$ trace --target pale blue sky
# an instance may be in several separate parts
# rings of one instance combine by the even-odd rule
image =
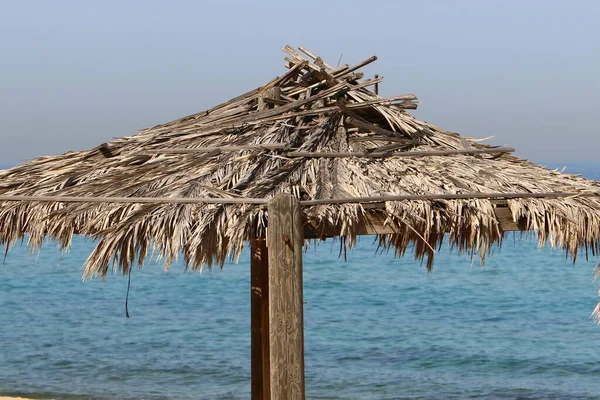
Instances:
[[[281,48],[286,44],[304,46],[335,64],[342,53],[344,63],[355,63],[374,54],[380,59],[364,71],[385,76],[381,91],[386,96],[415,92],[422,102],[416,117],[470,137],[496,136],[490,143],[517,147],[517,155],[544,162],[599,160],[600,58],[600,0],[516,0],[494,1],[476,0],[314,1],[168,1],[0,0],[0,163],[20,163],[35,156],[93,147],[114,137],[129,135],[138,129],[175,119],[210,107],[260,85],[285,71]]]

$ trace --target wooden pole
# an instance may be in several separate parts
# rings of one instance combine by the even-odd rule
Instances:
[[[368,158],[399,158],[422,157],[439,156],[462,155],[500,153],[510,153],[515,151],[515,148],[503,147],[498,147],[494,148],[474,149],[447,150],[441,151],[395,151],[381,152],[375,151],[370,153],[364,152],[290,152],[284,153],[284,156],[289,157],[318,158],[349,158],[353,157]]]
[[[254,145],[228,146],[212,147],[190,148],[175,148],[155,149],[142,151],[137,154],[187,154],[194,153],[231,152],[247,150],[259,150],[257,151],[283,149],[290,145],[286,143],[264,143],[266,144]]]
[[[268,254],[265,239],[253,239],[251,242],[251,400],[269,400],[269,336],[268,323],[269,319],[268,308]]]
[[[270,399],[305,400],[303,305],[302,251],[303,247],[303,228],[299,201],[290,194],[279,194],[268,203],[269,221],[267,239],[269,267],[269,323],[270,351]]]
[[[362,203],[416,200],[458,200],[481,199],[502,199],[535,198],[600,197],[600,191],[595,192],[546,192],[536,193],[528,192],[506,193],[497,192],[483,193],[450,193],[391,195],[307,200],[300,201],[301,206],[310,206],[327,204]],[[94,203],[151,204],[244,204],[264,205],[268,204],[269,200],[260,198],[184,198],[175,197],[169,198],[147,197],[95,197],[73,196],[59,196],[39,195],[33,196],[11,195],[0,195],[0,202],[38,202],[61,203]]]

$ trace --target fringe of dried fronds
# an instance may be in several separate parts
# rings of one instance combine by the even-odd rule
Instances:
[[[514,192],[583,192],[600,190],[600,183],[549,170],[513,156],[484,154],[404,158],[287,158],[287,151],[324,152],[394,152],[465,149],[490,147],[413,118],[404,110],[416,107],[414,95],[403,95],[387,101],[370,89],[382,79],[365,79],[351,67],[330,68],[319,58],[304,57],[287,47],[288,72],[265,85],[209,110],[142,131],[133,136],[117,139],[95,149],[42,158],[0,173],[1,195],[128,197],[157,197],[272,198],[279,193],[291,193],[303,200],[410,194]],[[238,257],[247,239],[264,235],[269,223],[265,207],[248,205],[166,204],[93,204],[22,202],[0,202],[0,243],[8,248],[26,236],[32,249],[40,246],[45,238],[55,238],[63,248],[68,248],[75,233],[97,239],[97,245],[87,262],[85,276],[105,276],[111,268],[127,273],[149,257],[162,258],[167,268],[180,256],[190,269],[222,265],[226,260]],[[361,224],[373,217],[382,218],[398,233],[377,237],[380,248],[402,256],[410,246],[415,248],[415,256],[432,268],[434,255],[446,235],[454,249],[485,259],[493,244],[502,242],[503,233],[489,200],[433,200],[408,202],[386,202],[379,210],[355,204],[313,206],[304,209],[304,219],[318,230],[335,230],[344,238],[343,247],[353,247]],[[575,260],[580,249],[594,256],[598,254],[600,199],[590,197],[561,199],[520,199],[507,201],[515,220],[525,220],[527,228],[537,232],[540,246],[545,243],[561,248]],[[219,147],[256,145],[285,142],[283,150],[244,150],[233,152],[219,151]],[[214,148],[214,152],[179,154],[159,153],[168,148]]]

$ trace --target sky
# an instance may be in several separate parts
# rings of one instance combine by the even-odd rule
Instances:
[[[36,156],[92,148],[115,137],[127,136],[140,129],[204,110],[263,84],[285,72],[283,45],[303,46],[332,63],[356,63],[376,54],[380,59],[363,70],[368,76],[376,73],[385,77],[379,92],[384,97],[414,92],[422,103],[414,116],[464,136],[480,138],[494,136],[485,143],[515,147],[517,155],[538,162],[575,162],[600,160],[597,154],[600,146],[600,0],[431,0],[345,1],[329,0],[290,2],[279,0],[252,1],[54,0],[0,0],[0,164],[19,164]]]

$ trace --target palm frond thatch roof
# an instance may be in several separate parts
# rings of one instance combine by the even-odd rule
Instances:
[[[510,149],[489,146],[413,118],[406,110],[417,107],[415,95],[404,95],[383,99],[376,92],[381,78],[365,79],[358,69],[375,60],[375,56],[355,66],[333,67],[303,48],[299,52],[286,45],[287,72],[260,87],[206,111],[137,132],[134,136],[116,139],[95,149],[39,158],[0,173],[0,243],[9,247],[27,235],[30,246],[39,246],[44,238],[54,238],[66,249],[75,233],[99,240],[86,265],[86,276],[105,275],[112,265],[126,272],[153,250],[169,265],[180,254],[192,270],[238,255],[248,238],[264,235],[269,220],[264,202],[280,193],[291,193],[304,201],[303,218],[313,232],[340,235],[350,247],[366,225],[378,222],[394,232],[379,235],[380,246],[393,249],[400,256],[413,244],[419,259],[426,258],[430,268],[434,252],[447,233],[452,246],[484,257],[493,243],[501,242],[505,232],[494,210],[504,205],[522,228],[537,232],[540,244],[547,242],[563,249],[574,259],[581,248],[598,255],[600,235],[600,183],[552,171],[509,154]],[[73,201],[47,201],[49,196],[71,197]]]

